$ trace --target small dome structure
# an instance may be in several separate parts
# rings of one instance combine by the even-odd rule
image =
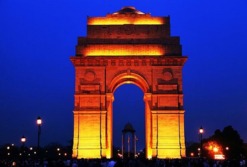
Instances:
[[[127,123],[122,131],[123,132],[135,132],[135,131],[131,123]]]
[[[124,7],[120,10],[112,14],[146,14],[136,9],[134,8],[136,7],[128,6],[129,7]]]

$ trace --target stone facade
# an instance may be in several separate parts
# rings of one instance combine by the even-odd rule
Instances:
[[[76,55],[70,58],[75,68],[74,138],[73,139],[73,157],[82,158],[97,158],[104,157],[108,158],[112,157],[112,125],[113,127],[112,105],[114,98],[113,93],[120,85],[128,83],[135,84],[144,91],[145,115],[146,158],[156,157],[161,158],[180,158],[185,156],[184,117],[182,79],[182,69],[187,57],[182,56],[182,49],[179,38],[170,36],[170,17],[153,17],[149,14],[145,14],[132,7],[126,7],[115,13],[109,14],[105,17],[88,17],[87,33],[87,37],[79,37],[76,49]]]

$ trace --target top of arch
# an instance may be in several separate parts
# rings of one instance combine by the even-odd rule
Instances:
[[[161,25],[167,23],[167,19],[164,17],[154,17],[149,13],[145,13],[138,10],[134,7],[130,6],[126,7],[124,7],[118,11],[111,14],[107,14],[106,17],[88,17],[88,25],[122,25],[126,24],[141,25]]]

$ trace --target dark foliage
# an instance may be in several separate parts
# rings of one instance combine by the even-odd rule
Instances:
[[[239,159],[244,157],[242,156],[245,156],[244,144],[238,132],[239,131],[234,130],[232,126],[226,126],[222,131],[218,129],[215,131],[214,135],[204,140],[203,139],[203,143],[209,142],[210,141],[214,141],[220,144],[222,147],[223,154],[227,157],[225,158],[234,159]]]

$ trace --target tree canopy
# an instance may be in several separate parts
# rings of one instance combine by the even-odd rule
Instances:
[[[218,152],[224,154],[226,158],[233,159],[238,159],[243,157],[245,153],[244,150],[244,145],[243,141],[240,136],[238,132],[239,131],[234,130],[232,126],[228,125],[230,126],[226,126],[222,131],[218,129],[216,130],[212,136],[208,138],[203,140],[203,147],[206,148],[205,154],[206,156],[210,156],[210,150],[212,143],[218,146],[217,150],[213,150],[212,148],[212,151]]]

